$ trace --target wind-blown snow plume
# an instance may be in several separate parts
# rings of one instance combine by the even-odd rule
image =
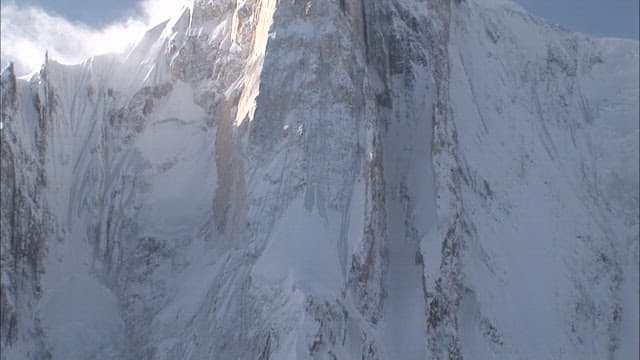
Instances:
[[[137,6],[136,15],[118,20],[102,28],[95,28],[48,12],[41,8],[33,6],[20,6],[12,2],[3,2],[1,9],[1,38],[2,48],[1,63],[3,68],[10,62],[14,62],[18,75],[37,69],[43,63],[45,51],[49,52],[50,56],[59,62],[68,64],[79,63],[91,56],[106,53],[118,53],[124,51],[150,27],[175,15],[184,4],[184,0],[143,0]]]

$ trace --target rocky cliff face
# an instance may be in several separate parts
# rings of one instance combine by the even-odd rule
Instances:
[[[588,38],[536,21],[511,2],[496,0],[401,0],[261,1],[194,0],[187,3],[184,12],[150,30],[128,54],[96,57],[74,67],[47,60],[39,73],[17,79],[11,66],[2,73],[2,238],[1,325],[2,355],[12,359],[570,359],[625,359],[638,354],[638,41]]]

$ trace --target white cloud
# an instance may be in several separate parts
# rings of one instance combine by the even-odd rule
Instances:
[[[39,68],[43,62],[45,51],[48,51],[50,58],[62,63],[70,64],[79,63],[94,55],[124,51],[130,44],[138,39],[151,27],[175,15],[184,4],[184,0],[142,0],[137,5],[141,11],[139,16],[122,19],[100,29],[93,28],[46,12],[41,8],[30,6],[18,6],[14,3],[3,1],[1,7],[0,38],[2,67],[13,61],[19,75]]]

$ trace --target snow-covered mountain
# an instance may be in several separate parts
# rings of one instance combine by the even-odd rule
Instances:
[[[150,30],[127,55],[103,55],[69,67],[48,59],[37,74],[17,78],[11,66],[2,72],[1,189],[1,354],[4,359],[389,359],[633,359],[638,357],[639,229],[638,41],[592,38],[540,22],[507,0],[190,0],[182,13]]]

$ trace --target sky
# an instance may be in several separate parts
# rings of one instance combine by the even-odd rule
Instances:
[[[57,14],[68,19],[77,21],[97,27],[102,27],[114,21],[129,16],[142,16],[141,8],[137,6],[138,1],[130,0],[81,0],[10,0],[20,7],[37,6],[52,14]]]
[[[631,38],[638,39],[639,35],[639,24],[640,0],[515,0],[531,14],[552,23],[558,24],[570,30],[598,36]]]
[[[43,61],[45,47],[49,52],[51,57],[64,63],[78,63],[90,56],[102,53],[123,51],[127,44],[141,36],[146,29],[169,17],[179,9],[184,0],[0,0],[1,8],[1,67],[6,66],[9,61],[15,61],[18,74],[37,69]],[[640,0],[515,0],[535,16],[572,30],[598,36],[619,37],[639,39],[638,17]]]

